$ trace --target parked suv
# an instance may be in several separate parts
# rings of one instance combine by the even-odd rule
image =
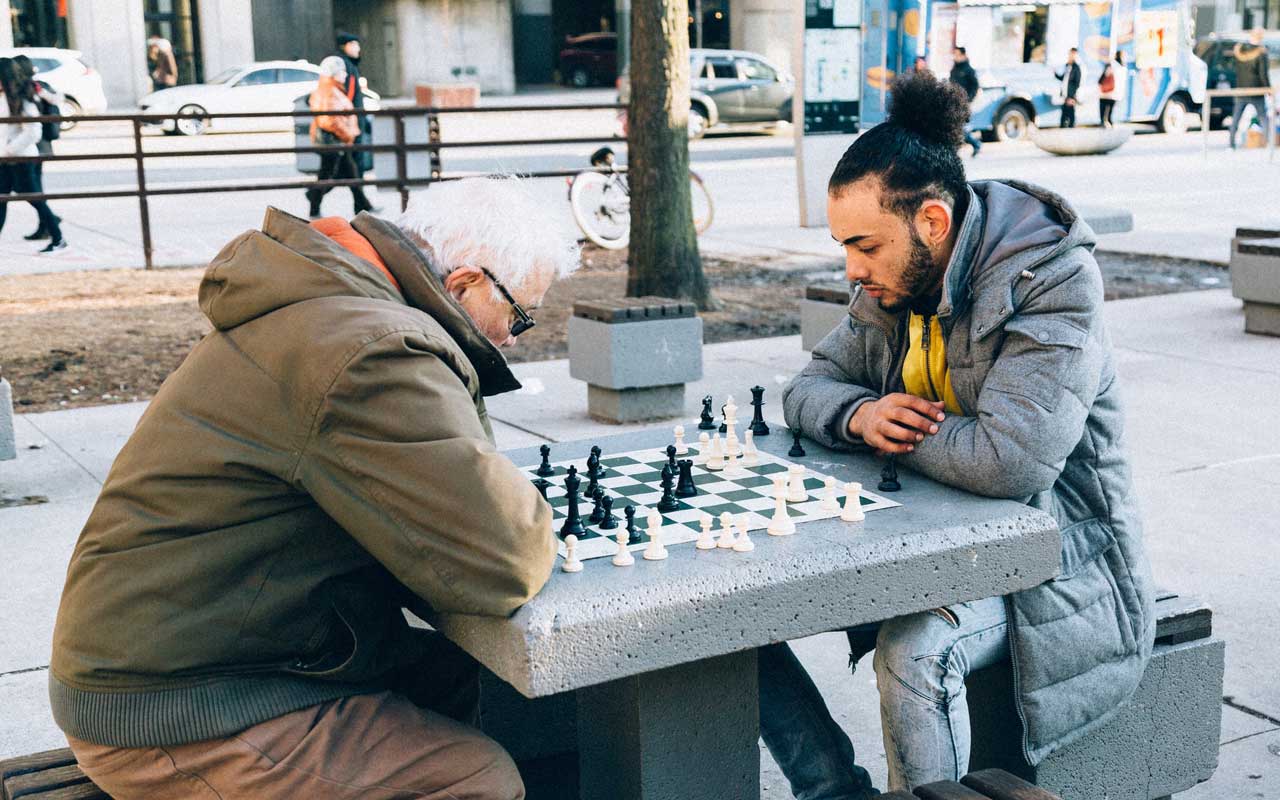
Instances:
[[[559,52],[559,68],[562,82],[566,85],[583,88],[593,85],[609,85],[615,82],[617,74],[617,37],[615,33],[593,33],[567,37],[564,49]]]
[[[1236,84],[1236,70],[1234,52],[1236,46],[1249,40],[1249,32],[1214,33],[1198,41],[1194,53],[1208,65],[1208,89],[1234,88]],[[1263,45],[1268,53],[1270,82],[1273,87],[1280,86],[1280,31],[1268,31],[1264,34]],[[1229,97],[1215,97],[1212,101],[1210,112],[1210,124],[1214,127],[1221,127],[1230,116],[1234,101]]]
[[[708,130],[768,126],[791,121],[795,81],[790,73],[756,53],[731,50],[695,49],[690,52],[691,102],[689,117],[689,139],[700,139]],[[618,80],[619,104],[628,104],[630,97],[629,76],[624,73]]]

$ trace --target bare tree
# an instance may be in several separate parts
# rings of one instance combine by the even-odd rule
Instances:
[[[633,0],[631,15],[630,79],[631,89],[628,117],[628,168],[631,199],[630,252],[627,292],[629,296],[657,295],[689,299],[706,311],[713,303],[703,271],[692,214],[689,175],[687,125],[690,105],[688,27],[688,0]]]

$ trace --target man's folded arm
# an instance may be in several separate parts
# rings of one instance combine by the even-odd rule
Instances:
[[[866,363],[865,332],[846,319],[814,347],[811,361],[783,391],[784,417],[790,427],[799,429],[807,436],[820,444],[833,449],[849,449],[853,446],[862,446],[861,439],[848,435],[848,422],[861,404],[880,398],[880,392],[874,389]]]
[[[413,330],[392,332],[365,346],[342,370],[323,399],[308,446],[296,472],[297,480],[319,505],[410,590],[439,612],[509,615],[539,590],[550,574],[556,551],[550,508],[528,479],[487,440],[470,392],[427,335]]]

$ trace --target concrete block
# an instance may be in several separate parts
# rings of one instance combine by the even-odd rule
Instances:
[[[481,91],[479,85],[474,83],[440,84],[420,84],[415,85],[415,101],[418,106],[434,108],[472,108],[477,107]]]
[[[1245,319],[1245,331],[1249,333],[1276,336],[1280,336],[1280,304],[1262,303],[1245,301],[1244,305]]]
[[[15,427],[14,423],[11,386],[6,380],[0,377],[0,460],[16,459]]]
[[[805,298],[800,301],[801,331],[802,348],[807,351],[812,351],[813,347],[848,316],[848,305]]]
[[[1229,268],[1231,283],[1232,295],[1243,300],[1271,304],[1280,304],[1280,238],[1267,239],[1238,239],[1234,241]]]
[[[680,383],[670,385],[618,390],[588,384],[588,413],[591,418],[608,423],[627,423],[663,419],[679,416],[684,413],[685,384]]]
[[[1134,226],[1133,216],[1130,211],[1118,208],[1101,206],[1080,205],[1076,207],[1077,214],[1088,224],[1096,235],[1132,232]]]
[[[703,324],[697,316],[610,324],[575,316],[568,320],[568,340],[570,375],[591,385],[613,389],[662,386],[699,380],[703,375],[702,358]]]

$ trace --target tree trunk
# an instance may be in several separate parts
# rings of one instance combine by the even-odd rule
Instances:
[[[713,304],[702,267],[692,215],[688,158],[687,118],[690,105],[689,83],[688,0],[633,0],[631,17],[630,106],[628,113],[628,175],[631,197],[630,250],[627,292],[629,296],[657,295],[691,300],[706,311]]]

